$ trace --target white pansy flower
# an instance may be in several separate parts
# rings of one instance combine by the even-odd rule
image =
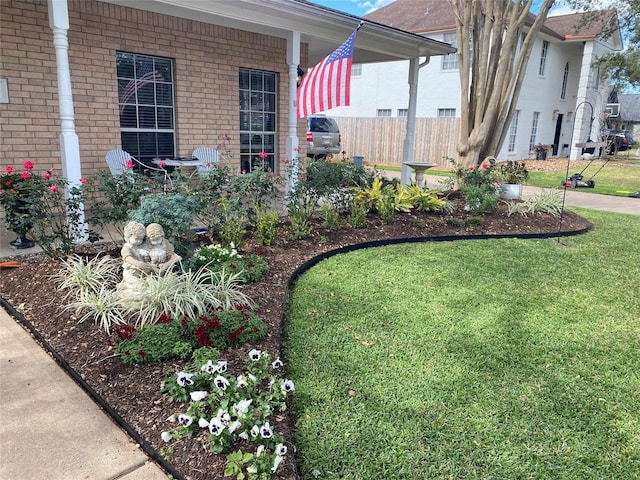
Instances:
[[[287,380],[283,382],[281,386],[281,390],[286,393],[287,393],[291,392],[295,390],[294,384],[292,380]]]
[[[256,349],[252,349],[249,353],[249,357],[252,361],[256,361],[260,360],[262,353],[261,351]]]
[[[238,436],[243,439],[245,440],[249,440],[249,436],[247,432],[246,431],[242,431]]]
[[[244,416],[247,412],[253,400],[254,399],[243,399],[238,402],[231,407],[231,409],[235,416],[240,417]]]
[[[201,368],[202,371],[208,373],[213,373],[217,372],[217,365],[214,364],[212,360],[208,360],[208,362],[204,365]]]
[[[243,375],[239,375],[236,380],[237,380],[237,387],[240,388],[245,388],[249,385],[248,384],[246,377]]]
[[[180,414],[178,417],[178,422],[181,426],[186,427],[190,426],[194,419],[190,416],[185,414]]]
[[[231,422],[227,428],[228,428],[231,433],[232,433],[239,429],[242,425],[240,421],[236,420],[232,422]]]
[[[287,452],[287,448],[284,444],[280,443],[276,445],[275,450],[276,455],[280,456],[284,456]]]
[[[195,383],[192,379],[194,375],[186,372],[179,372],[177,378],[177,384],[181,386],[192,385]]]
[[[208,392],[204,391],[194,391],[190,393],[190,397],[192,401],[199,401],[205,399],[208,394]]]
[[[273,362],[272,363],[272,368],[275,369],[283,367],[284,364],[283,363],[280,359],[279,357]]]
[[[171,423],[176,422],[177,416],[176,418],[176,414],[173,414],[167,418],[167,421],[171,422],[173,422]]]
[[[217,362],[217,371],[221,373],[223,373],[227,371],[227,367],[228,367],[227,361],[221,361],[223,360]]]
[[[282,462],[283,458],[282,456],[278,455],[275,456],[274,461],[272,469],[271,468],[272,473],[275,473],[280,463]]]
[[[172,439],[173,438],[171,433],[166,431],[165,431],[161,433],[161,439],[165,442],[170,442]]]
[[[227,386],[229,385],[229,381],[224,377],[220,375],[218,375],[214,380],[214,385],[215,383],[216,387],[222,390],[226,390]]]
[[[221,435],[225,427],[224,426],[220,421],[218,418],[212,418],[209,424],[209,429],[210,433],[217,436]]]
[[[269,423],[270,422],[266,422],[260,429],[260,434],[264,439],[270,438],[273,436],[273,432],[272,428]]]
[[[228,426],[230,422],[230,416],[227,410],[219,409],[217,413],[216,418],[218,418],[224,426]]]
[[[203,418],[200,418],[198,422],[198,425],[202,428],[208,428],[209,426],[209,421]]]
[[[252,474],[257,474],[257,467],[256,465],[252,465],[248,467],[247,468],[247,473]]]
[[[260,433],[260,427],[257,426],[259,425],[254,425],[251,430],[250,433],[253,438],[257,438]]]
[[[264,445],[261,445],[257,448],[255,456],[257,457],[261,456],[264,452],[265,448]]]

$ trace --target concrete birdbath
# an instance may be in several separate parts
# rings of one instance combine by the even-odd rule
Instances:
[[[427,162],[405,162],[404,165],[407,165],[415,171],[416,177],[415,181],[417,186],[422,188],[424,183],[424,172],[428,169],[439,165],[437,163]]]

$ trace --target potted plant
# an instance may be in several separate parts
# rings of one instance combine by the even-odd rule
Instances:
[[[534,151],[536,155],[536,160],[546,160],[548,149],[547,151],[547,146],[540,144],[538,144],[534,146]]]
[[[500,198],[509,200],[520,199],[522,194],[522,184],[528,179],[528,171],[525,162],[519,161],[507,161],[498,163],[498,168],[501,187]]]

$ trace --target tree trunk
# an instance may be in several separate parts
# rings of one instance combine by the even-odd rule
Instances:
[[[526,25],[533,0],[516,0],[512,2],[501,0],[449,0],[456,18],[461,94],[461,121],[458,151],[462,163],[466,166],[478,165],[487,156],[497,156],[508,131],[515,109],[533,44],[555,0],[543,0],[536,18],[521,42],[521,33]]]

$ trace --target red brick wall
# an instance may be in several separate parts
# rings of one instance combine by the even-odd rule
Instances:
[[[234,163],[239,164],[238,68],[243,67],[279,72],[279,128],[278,159],[284,160],[288,106],[288,69],[286,63],[286,40],[277,38],[113,5],[93,0],[69,0],[69,59],[75,111],[75,125],[79,140],[83,174],[87,175],[98,169],[106,169],[104,155],[109,149],[120,149],[120,138],[115,57],[116,50],[175,58],[175,91],[177,154],[188,157],[197,146],[217,147],[221,134],[230,135]],[[0,0],[0,76],[8,79],[10,104],[0,104],[0,139],[2,150],[1,166],[21,164],[26,158],[34,161],[39,168],[60,167],[59,136],[60,128],[53,35],[49,26],[46,0]],[[299,121],[299,137],[304,143],[304,123]]]

